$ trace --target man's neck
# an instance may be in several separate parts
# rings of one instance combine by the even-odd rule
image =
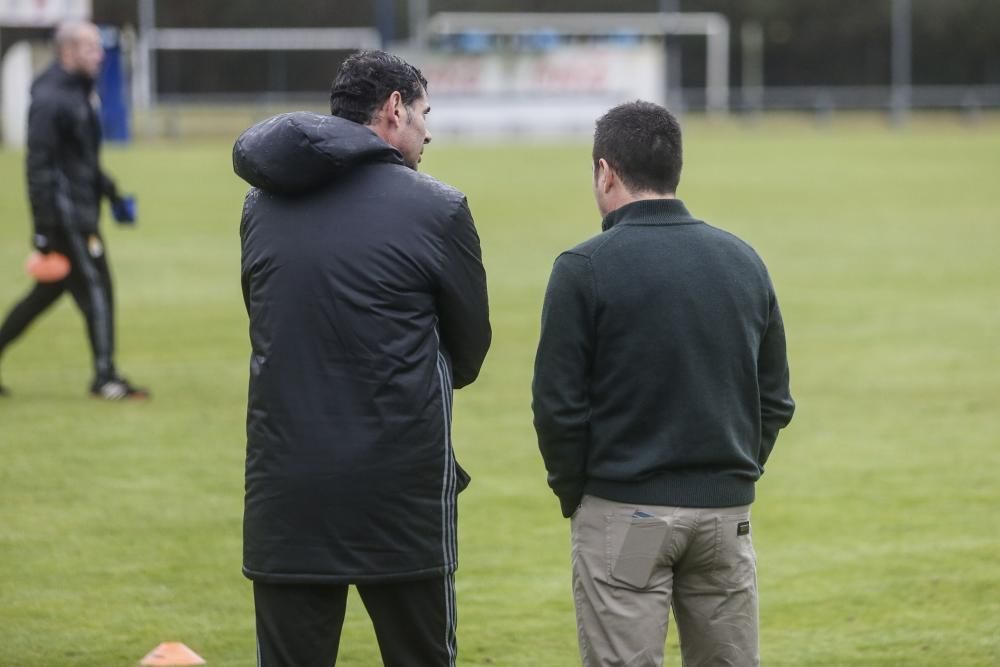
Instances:
[[[627,205],[638,201],[649,200],[657,200],[676,199],[676,193],[660,193],[652,191],[640,191],[636,192],[628,191],[623,191],[620,195],[613,200],[612,205],[603,215],[605,216]]]
[[[660,193],[652,191],[641,191],[634,193],[630,192],[627,200],[622,205],[638,201],[656,199],[676,199],[676,193]]]

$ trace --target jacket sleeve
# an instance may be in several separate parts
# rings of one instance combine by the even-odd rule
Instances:
[[[471,384],[477,378],[491,342],[491,333],[486,277],[481,255],[480,242],[468,204],[464,199],[453,216],[450,227],[446,229],[444,263],[441,270],[437,300],[439,328],[443,346],[451,360],[455,389]]]
[[[246,193],[242,208],[240,220],[239,230],[241,249],[241,261],[240,265],[241,283],[241,289],[246,311],[249,317],[251,300],[250,295],[250,285],[249,264],[247,254],[247,224],[254,188]]]
[[[118,190],[115,182],[103,169],[99,170],[100,190],[102,195],[110,201],[113,202],[118,199]]]
[[[789,373],[784,326],[779,306],[772,287],[770,295],[770,309],[767,328],[761,342],[758,359],[758,383],[760,390],[761,424],[761,443],[758,464],[763,468],[774,446],[779,430],[787,426],[793,416],[795,405],[790,393]]]
[[[34,100],[29,112],[27,146],[27,173],[28,191],[36,236],[50,237],[61,232],[68,221],[64,221],[59,204],[59,199],[68,197],[68,192],[60,193],[60,189],[65,187],[65,181],[59,169],[59,147],[66,123],[62,108],[55,99]]]
[[[536,355],[532,391],[532,406],[539,447],[548,473],[548,484],[559,498],[563,515],[570,517],[581,501],[585,482],[590,418],[589,383],[594,347],[596,298],[589,260],[583,256],[563,253],[555,262],[544,299],[540,339]]]

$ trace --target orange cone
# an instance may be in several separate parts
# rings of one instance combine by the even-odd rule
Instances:
[[[164,642],[159,645],[143,658],[139,664],[145,666],[154,667],[176,667],[192,665],[205,665],[206,661],[181,642]]]

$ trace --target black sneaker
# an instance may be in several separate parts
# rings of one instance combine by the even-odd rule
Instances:
[[[146,389],[132,386],[126,379],[119,377],[115,377],[105,381],[95,381],[91,386],[90,391],[91,395],[102,400],[114,401],[127,400],[141,400],[150,398],[150,392]]]

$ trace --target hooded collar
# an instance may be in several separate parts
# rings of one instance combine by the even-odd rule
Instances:
[[[701,221],[692,217],[680,199],[646,199],[629,203],[607,214],[602,223],[602,230],[606,231],[617,225],[671,225],[700,223]]]
[[[233,151],[234,172],[251,185],[273,193],[289,195],[303,193],[330,183],[363,164],[377,162],[402,165],[404,160],[398,150],[385,142],[368,127],[338,117],[307,112],[293,112],[279,115],[263,121],[246,130],[236,141]]]

